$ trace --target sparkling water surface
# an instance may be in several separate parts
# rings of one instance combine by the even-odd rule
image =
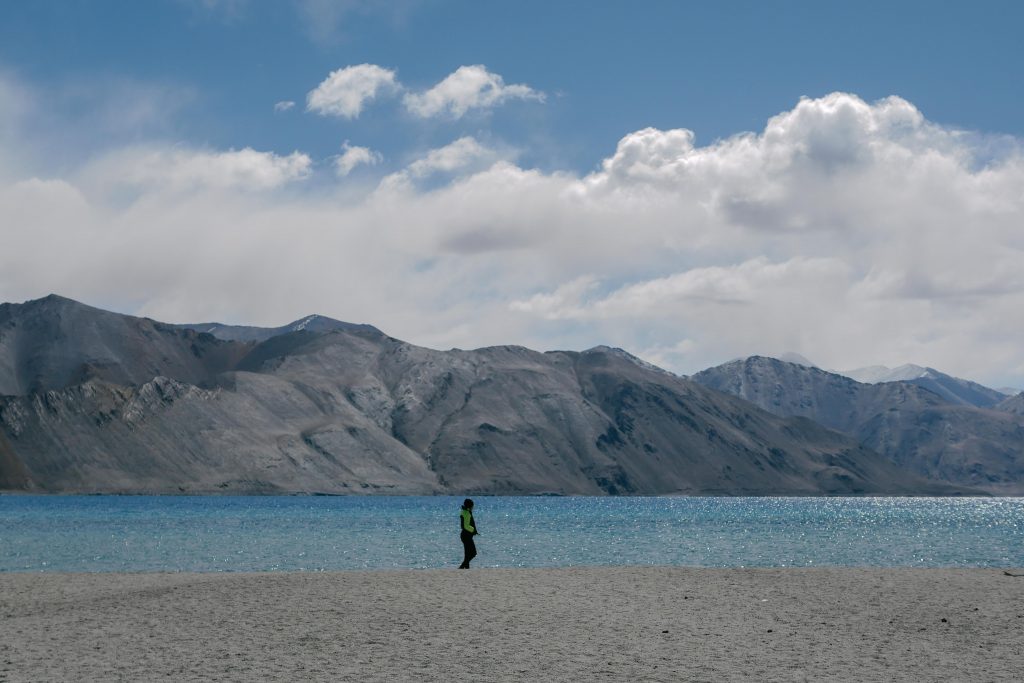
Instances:
[[[481,531],[474,567],[542,567],[588,565],[674,565],[719,567],[851,566],[978,567],[1024,567],[1024,498],[820,498],[482,497],[475,498],[474,514]],[[0,571],[140,572],[301,571],[453,567],[462,559],[457,523],[461,497],[296,497],[0,496]]]

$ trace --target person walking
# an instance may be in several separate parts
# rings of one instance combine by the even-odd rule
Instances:
[[[478,534],[477,528],[473,516],[472,511],[474,504],[472,500],[467,498],[463,503],[460,512],[460,538],[464,547],[464,559],[459,569],[470,569],[470,562],[477,554],[473,537]]]

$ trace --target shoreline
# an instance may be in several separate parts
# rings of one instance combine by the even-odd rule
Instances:
[[[536,569],[451,569],[245,573],[0,573],[0,610],[5,638],[0,639],[0,681],[145,679],[210,680],[678,680],[1014,680],[1024,653],[1024,570],[965,568],[775,568],[601,567]]]

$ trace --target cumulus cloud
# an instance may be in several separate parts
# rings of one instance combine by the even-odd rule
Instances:
[[[798,352],[829,368],[913,362],[999,386],[1024,384],[1020,330],[1024,328],[1024,161],[1020,141],[999,138],[997,154],[990,138],[937,125],[900,97],[870,103],[850,94],[801,100],[757,130],[700,146],[688,129],[644,129],[624,136],[593,173],[548,172],[517,166],[511,156],[470,136],[419,155],[375,191],[355,197],[324,193],[322,183],[292,184],[314,172],[309,157],[148,147],[109,152],[71,173],[21,174],[0,154],[0,210],[0,300],[20,300],[55,290],[97,304],[177,322],[200,320],[277,324],[314,312],[377,325],[397,337],[439,348],[515,343],[545,349],[614,344],[684,374],[749,353]],[[133,177],[138,196],[126,204],[109,189]],[[264,173],[240,172],[236,166],[264,168]]]
[[[384,159],[380,153],[365,147],[351,146],[347,140],[342,147],[343,152],[335,160],[335,168],[338,176],[342,177],[346,176],[359,165],[376,165]]]
[[[292,109],[295,105],[295,101],[280,101],[275,103],[274,108],[274,112],[284,112]]]
[[[501,75],[489,72],[482,64],[461,67],[431,88],[421,92],[406,92],[402,100],[406,110],[420,118],[447,116],[457,120],[473,109],[490,109],[510,99],[530,99],[543,102],[546,95],[523,84],[506,85]],[[361,64],[343,68],[330,73],[328,77],[307,95],[307,111],[325,115],[353,119],[358,117],[367,103],[379,97],[392,96],[404,90],[394,71],[374,64]],[[278,103],[275,107],[287,108],[287,103]]]
[[[336,116],[351,119],[358,118],[365,104],[380,96],[392,95],[399,90],[400,86],[397,81],[395,71],[372,64],[360,64],[339,69],[330,73],[328,77],[307,95],[307,110],[326,116]]]
[[[407,93],[403,99],[406,108],[415,115],[424,118],[447,115],[457,119],[465,115],[470,109],[490,109],[510,99],[536,100],[541,102],[545,101],[545,94],[522,84],[506,85],[501,75],[490,72],[482,65],[461,66],[461,67],[431,88],[421,93]]]
[[[442,147],[430,150],[424,156],[413,161],[400,171],[384,178],[381,183],[381,189],[404,189],[410,186],[411,181],[423,179],[436,174],[455,174],[471,170],[480,170],[503,157],[495,150],[483,145],[471,136],[464,136]]]
[[[472,137],[468,136],[458,139],[443,147],[431,150],[426,156],[411,163],[408,167],[408,173],[414,177],[423,177],[436,172],[452,172],[463,169],[470,165],[496,158],[496,152],[482,145]]]

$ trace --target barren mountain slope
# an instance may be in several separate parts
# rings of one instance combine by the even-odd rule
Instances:
[[[863,384],[836,374],[764,357],[752,357],[696,373],[691,379],[706,386],[741,397],[779,416],[803,416],[853,436],[864,445],[921,475],[955,484],[980,488],[995,493],[1024,494],[1024,420],[1012,414],[951,403],[935,393],[914,384],[903,382]]]
[[[56,358],[61,372],[40,375],[40,387],[0,398],[0,486],[51,491],[149,492],[432,492],[636,494],[691,493],[742,494],[935,493],[956,490],[907,473],[857,442],[804,419],[777,417],[746,402],[661,371],[615,349],[541,353],[518,347],[438,351],[406,344],[368,326],[344,326],[321,332],[305,329],[274,336],[259,344],[224,341],[145,320],[112,314],[62,300],[55,305],[28,303],[37,329],[59,330],[71,319],[76,323],[50,342],[40,334],[33,354],[8,355],[16,359]],[[103,373],[84,373],[73,365],[104,357]],[[24,314],[15,327],[25,330]],[[12,377],[25,375],[16,365]]]

